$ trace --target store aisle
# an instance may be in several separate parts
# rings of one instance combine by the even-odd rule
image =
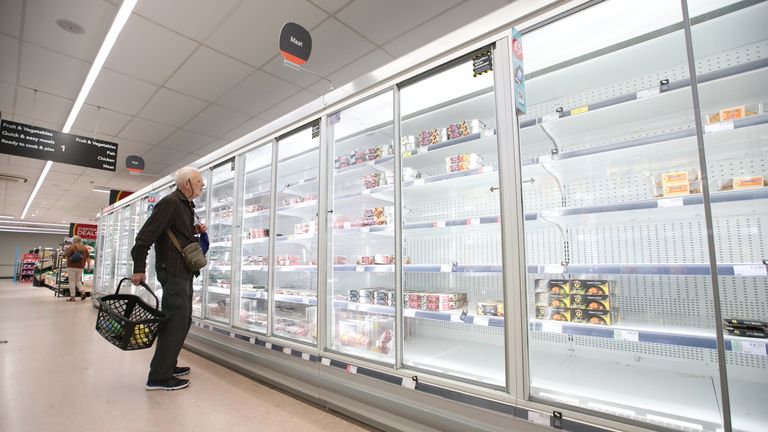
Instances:
[[[98,432],[141,431],[303,431],[372,431],[372,429],[244,377],[187,351],[181,351],[180,364],[192,367],[190,388],[179,391],[144,391],[144,385],[153,349],[134,352],[123,352],[104,341],[94,330],[96,311],[89,301],[66,302],[63,298],[55,298],[50,290],[26,284],[14,284],[9,280],[0,280],[0,342],[0,362],[0,431],[26,432],[59,431]]]

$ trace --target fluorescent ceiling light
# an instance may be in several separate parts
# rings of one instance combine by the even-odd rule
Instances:
[[[48,228],[37,228],[31,227],[27,228],[23,227],[14,227],[0,226],[0,231],[11,232],[35,233],[56,234],[68,234],[68,230]]]
[[[51,167],[53,163],[52,161],[47,161],[41,174],[25,206],[21,215],[20,219],[24,219],[29,208],[40,188]]]
[[[109,188],[99,187],[94,187],[92,190],[96,192],[110,193],[110,189]]]
[[[119,10],[91,67],[79,94],[63,127],[62,132],[69,133],[96,79],[112,48],[136,4],[138,0],[124,0]],[[29,208],[41,186],[52,164],[52,161],[47,161],[46,165],[21,215],[21,219],[24,219]]]
[[[5,219],[13,219],[14,217],[15,216],[5,215],[0,215],[0,218]]]
[[[31,225],[35,225],[56,226],[69,227],[69,224],[63,223],[50,223],[40,222],[18,221],[3,221],[2,224],[10,224]]]
[[[68,133],[73,125],[98,75],[121,31],[128,19],[138,0],[124,0],[115,18],[95,59],[72,109],[62,130],[63,133]]]

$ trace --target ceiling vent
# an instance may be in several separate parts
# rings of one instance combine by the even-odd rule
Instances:
[[[12,175],[4,174],[0,173],[0,182],[21,183],[25,183],[28,181],[27,178]]]

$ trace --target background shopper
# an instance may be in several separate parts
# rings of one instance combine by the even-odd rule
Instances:
[[[65,250],[65,256],[67,260],[67,268],[68,274],[70,295],[67,301],[75,301],[77,289],[81,291],[81,300],[85,300],[86,296],[86,292],[84,288],[82,278],[85,266],[90,258],[88,247],[82,244],[82,240],[80,236],[75,235],[73,238],[73,244]]]

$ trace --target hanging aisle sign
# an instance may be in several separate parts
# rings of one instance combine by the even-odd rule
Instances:
[[[290,62],[299,65],[303,65],[309,59],[312,47],[312,40],[308,31],[299,24],[288,22],[282,28],[279,40],[279,48],[283,57]]]
[[[523,57],[522,36],[514,27],[512,30],[512,59],[513,75],[515,103],[518,114],[526,114],[526,103],[525,84],[523,62]]]
[[[0,131],[0,153],[62,163],[115,172],[118,148],[118,144],[100,140],[94,138],[65,133],[41,127],[6,120],[2,120]]]

